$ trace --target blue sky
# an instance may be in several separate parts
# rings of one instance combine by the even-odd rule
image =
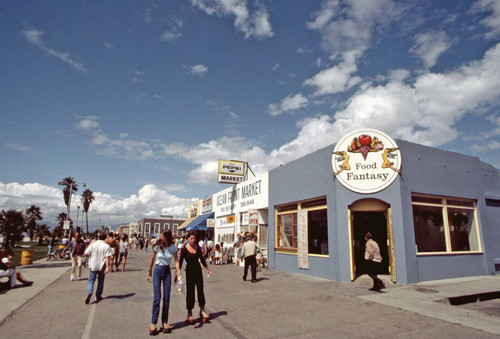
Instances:
[[[0,155],[0,208],[24,209],[33,204],[41,207],[45,222],[51,223],[65,209],[58,181],[70,175],[96,193],[97,198],[89,213],[90,223],[126,223],[162,213],[185,217],[187,203],[226,188],[217,183],[217,159],[248,160],[255,173],[263,172],[335,142],[354,128],[375,128],[397,138],[474,156],[499,168],[500,132],[500,1],[395,1],[385,0],[315,1],[173,0],[157,1],[0,1]],[[76,220],[76,201],[71,216]]]

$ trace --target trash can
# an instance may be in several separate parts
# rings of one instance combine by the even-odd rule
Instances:
[[[28,265],[33,263],[34,250],[23,250],[22,253],[20,265]]]

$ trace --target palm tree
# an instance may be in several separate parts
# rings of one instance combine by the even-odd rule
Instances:
[[[78,186],[75,181],[73,177],[67,177],[62,180],[58,182],[58,185],[65,187],[63,188],[64,200],[67,207],[67,216],[69,217],[70,213],[71,197],[72,194],[78,191]]]
[[[41,220],[43,219],[42,214],[39,207],[35,206],[36,205],[31,205],[31,207],[26,209],[25,212],[26,219],[28,227],[30,240],[32,240],[37,226],[36,222]]]
[[[110,230],[109,227],[102,225],[101,228],[101,232],[106,234],[106,235],[108,234]]]
[[[3,236],[3,248],[7,249],[15,246],[15,242],[21,238],[21,234],[25,229],[25,219],[22,212],[13,209],[7,210],[9,211],[2,210],[0,214],[0,228],[2,232]]]
[[[37,225],[37,233],[39,238],[38,239],[38,244],[41,246],[43,243],[43,238],[47,236],[50,236],[50,232],[49,228],[50,228],[47,224],[43,224],[41,225]]]
[[[82,196],[81,201],[83,204],[84,210],[86,214],[86,234],[88,234],[88,211],[90,206],[95,199],[95,198],[92,191],[90,189],[86,189],[83,193]]]

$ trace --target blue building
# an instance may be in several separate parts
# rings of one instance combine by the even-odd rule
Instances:
[[[358,131],[339,142],[270,171],[269,176],[269,244],[268,259],[270,268],[343,282],[352,281],[364,272],[364,234],[370,231],[381,248],[385,273],[395,282],[403,284],[458,277],[495,274],[500,270],[500,181],[499,170],[477,158],[400,140],[395,141],[374,130],[366,130],[370,138]],[[338,145],[347,140],[343,152]],[[349,187],[349,183],[356,183],[358,187]],[[392,141],[397,147],[388,147]]]

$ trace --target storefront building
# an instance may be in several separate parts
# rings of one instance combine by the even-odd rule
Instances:
[[[214,214],[212,211],[212,196],[206,197],[202,200],[197,201],[193,203],[188,206],[188,218],[179,226],[179,230],[182,231],[183,236],[187,235],[187,232],[193,230],[201,232],[199,235],[200,239],[213,239],[213,227],[210,227],[210,221],[214,219]]]
[[[269,193],[268,172],[254,177],[214,194],[212,201],[215,221],[214,242],[218,243],[222,242],[233,245],[236,242],[238,233],[252,232],[258,236],[258,241],[262,249],[266,251],[268,243],[268,195]]]
[[[383,133],[375,130],[358,130],[346,136],[336,145],[331,145],[269,172],[269,268],[345,282],[354,280],[364,272],[364,234],[369,231],[380,247],[384,265],[384,274],[389,275],[392,281],[403,284],[458,277],[494,274],[500,271],[500,183],[499,170],[477,158],[400,140],[393,140]]]

